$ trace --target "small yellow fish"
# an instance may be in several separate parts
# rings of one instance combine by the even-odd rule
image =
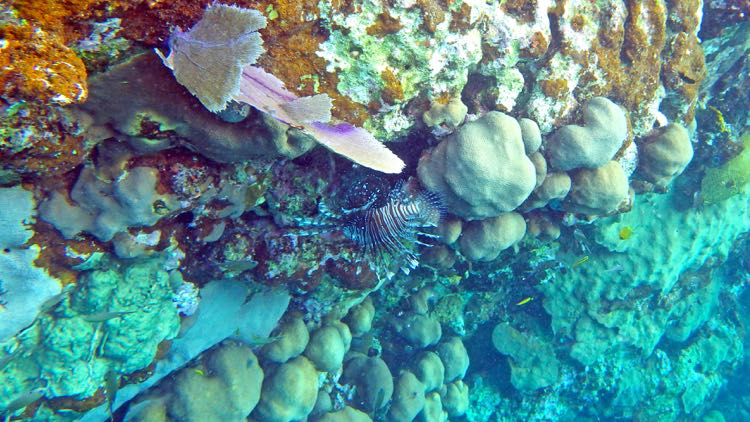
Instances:
[[[529,296],[516,303],[517,306],[521,306],[526,304],[530,302],[534,299],[533,297]]]
[[[205,373],[202,369],[196,368],[195,367],[194,372],[197,374],[201,376],[205,376]]]
[[[633,234],[633,229],[629,226],[623,226],[619,231],[619,236],[620,240],[628,240]]]
[[[447,281],[449,285],[454,285],[452,286],[459,285],[463,278],[461,275],[455,275],[447,277]]]
[[[589,256],[587,255],[584,256],[580,258],[572,264],[571,268],[575,268],[585,263],[589,260]]]

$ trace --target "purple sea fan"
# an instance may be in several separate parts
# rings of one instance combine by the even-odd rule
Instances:
[[[266,19],[255,10],[212,3],[206,10],[202,19],[189,31],[183,32],[178,29],[170,38],[170,53],[166,57],[157,50],[165,65],[172,70],[177,80],[202,102],[207,109],[215,112],[224,109],[230,100],[248,104],[273,116],[280,121],[309,133],[321,144],[363,166],[387,173],[400,173],[405,165],[402,160],[365,130],[346,123],[330,125],[332,100],[326,93],[307,97],[298,97],[286,89],[282,81],[259,67],[252,66],[263,51],[262,40],[257,30],[265,26]]]
[[[165,65],[172,70],[176,80],[196,96],[209,111],[218,112],[225,108],[229,100],[239,92],[239,78],[244,66],[254,63],[263,52],[262,39],[257,30],[266,27],[266,19],[259,11],[229,5],[213,4],[206,9],[201,20],[187,32],[176,29],[169,39],[170,52],[166,57],[156,50]]]
[[[308,132],[320,143],[335,152],[344,156],[361,165],[386,173],[400,173],[405,164],[402,160],[365,130],[346,123],[330,125],[332,102],[328,94],[321,94],[309,97],[297,97],[286,89],[278,78],[258,67],[246,66],[243,70],[240,82],[240,93],[233,98],[237,101],[247,103],[260,110],[270,114],[280,121]]]

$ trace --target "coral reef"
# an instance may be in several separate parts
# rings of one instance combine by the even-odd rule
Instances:
[[[387,173],[400,173],[405,164],[365,130],[347,123],[327,124],[331,119],[332,100],[326,93],[307,97],[298,97],[285,88],[283,81],[259,67],[254,65],[259,55],[265,51],[261,46],[262,39],[256,31],[266,24],[265,18],[255,10],[216,4],[208,6],[202,19],[188,32],[175,32],[170,38],[170,52],[166,57],[159,53],[165,65],[173,71],[176,79],[201,101],[210,112],[222,111],[230,100],[249,105],[270,115],[282,122],[310,134],[322,145],[362,165]],[[225,31],[226,20],[231,20],[232,31]]]
[[[245,421],[748,420],[748,310],[750,209],[748,205],[748,8],[740,2],[524,1],[515,0],[189,1],[12,0],[0,6],[0,218],[4,230],[0,237],[0,419],[66,421]]]
[[[499,352],[509,356],[511,371],[511,382],[516,389],[523,391],[531,391],[554,384],[558,379],[559,364],[550,345],[532,336],[526,336],[506,323],[500,323],[494,329],[492,335],[492,342]]]
[[[247,416],[258,403],[264,374],[258,363],[257,359],[250,348],[242,344],[227,343],[214,350],[206,356],[203,364],[179,371],[170,382],[161,386],[163,392],[154,392],[135,405],[129,414],[142,420],[167,420],[166,413],[185,421],[198,421],[210,419],[239,420]],[[210,400],[196,400],[196,398],[210,398]]]

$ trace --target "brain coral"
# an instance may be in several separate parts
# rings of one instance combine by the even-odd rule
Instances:
[[[479,219],[498,216],[502,213],[515,209],[527,198],[536,185],[535,166],[526,155],[520,126],[515,119],[502,113],[492,111],[475,121],[465,124],[456,133],[445,139],[436,147],[420,158],[418,169],[419,179],[429,189],[443,194],[449,210],[457,215],[469,219]]]
[[[574,125],[567,125],[557,130],[547,142],[547,155],[549,163],[555,169],[565,171],[582,167],[589,168],[595,168],[601,166],[611,159],[620,148],[627,136],[628,130],[627,118],[623,110],[616,104],[604,97],[594,97],[587,102],[583,110],[584,126]]]

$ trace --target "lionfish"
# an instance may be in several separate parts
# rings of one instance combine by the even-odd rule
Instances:
[[[437,226],[446,213],[442,200],[437,194],[421,189],[413,182],[400,181],[386,193],[383,189],[366,180],[353,183],[344,195],[342,204],[333,211],[323,200],[319,204],[319,218],[296,221],[301,228],[310,228],[300,234],[309,235],[339,230],[349,239],[359,245],[364,255],[377,261],[384,262],[386,255],[405,259],[408,268],[401,267],[406,272],[418,265],[418,253],[415,249],[416,245],[429,247],[433,245],[421,241],[419,237],[430,238],[439,237],[423,230]]]

